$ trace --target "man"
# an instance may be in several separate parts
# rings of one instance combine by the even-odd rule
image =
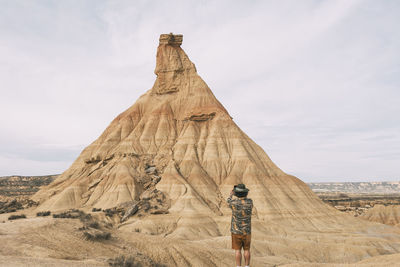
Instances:
[[[227,200],[229,206],[232,210],[231,228],[232,240],[232,247],[235,251],[236,266],[241,266],[241,262],[242,258],[241,249],[244,249],[245,266],[249,267],[250,261],[250,254],[251,232],[251,219],[253,204],[252,200],[247,197],[249,189],[246,188],[244,184],[239,184],[235,186]],[[237,198],[231,200],[234,194]]]

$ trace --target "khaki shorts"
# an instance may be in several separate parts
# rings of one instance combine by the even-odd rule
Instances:
[[[248,250],[250,249],[251,239],[251,234],[244,235],[238,234],[232,234],[232,249],[237,250],[241,250],[242,246],[244,250]]]

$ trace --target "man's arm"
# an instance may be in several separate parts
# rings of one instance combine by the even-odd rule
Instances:
[[[232,197],[234,193],[234,191],[232,190],[229,197],[227,198],[227,202],[230,208],[232,208]]]

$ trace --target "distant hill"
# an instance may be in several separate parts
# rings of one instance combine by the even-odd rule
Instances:
[[[39,190],[39,187],[47,185],[53,181],[58,175],[47,175],[45,176],[10,176],[0,177],[0,197],[23,197],[30,196]]]
[[[389,194],[393,194],[400,193],[400,181],[394,181],[392,182],[344,182],[308,183],[308,185],[314,192],[319,193],[328,192],[355,193],[362,193]]]
[[[315,193],[328,193],[332,192],[349,193],[382,194],[393,194],[400,193],[400,181],[394,181],[390,182],[334,182],[312,183],[306,183]],[[39,190],[40,187],[51,183],[58,175],[32,176],[18,176],[6,176],[0,177],[0,196],[7,197],[28,196],[32,195]]]
[[[335,192],[346,193],[393,194],[400,193],[400,181],[394,181],[390,182],[334,182],[312,183],[306,183],[315,193],[326,193]],[[6,176],[0,177],[0,196],[6,197],[29,196],[38,191],[40,187],[51,183],[58,175],[32,176]]]

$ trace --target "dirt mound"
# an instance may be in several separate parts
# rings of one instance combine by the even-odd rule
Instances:
[[[374,207],[369,210],[364,214],[360,217],[366,220],[377,222],[389,225],[399,225],[400,221],[400,206],[396,205],[390,205],[386,206],[382,205],[375,205]]]

